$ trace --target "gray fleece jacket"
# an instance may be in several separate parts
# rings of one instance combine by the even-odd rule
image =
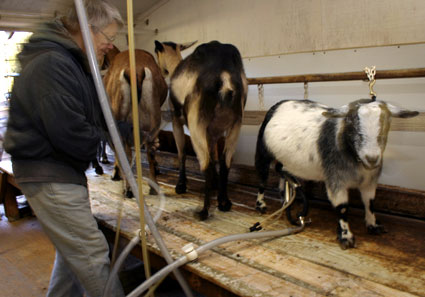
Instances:
[[[103,118],[86,56],[77,45],[69,36],[61,21],[57,19],[50,23],[44,24],[30,39],[18,56],[22,69],[20,75],[15,80],[11,98],[8,124],[4,142],[4,148],[12,157],[13,170],[15,178],[18,183],[31,182],[47,182],[70,183],[86,185],[85,171],[91,161],[95,159],[99,142],[103,134],[104,126]]]

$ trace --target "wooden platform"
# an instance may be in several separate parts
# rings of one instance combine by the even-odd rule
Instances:
[[[379,236],[370,235],[366,233],[362,211],[354,210],[349,214],[349,220],[357,241],[357,248],[342,251],[336,240],[336,217],[329,205],[313,205],[308,216],[313,221],[303,232],[286,237],[228,243],[199,256],[198,260],[187,265],[182,269],[190,285],[197,291],[208,296],[404,296],[425,296],[425,221],[385,215],[377,215],[389,232]],[[254,210],[255,198],[255,188],[241,185],[230,185],[230,197],[233,203],[232,211],[227,213],[218,211],[214,200],[211,209],[211,216],[207,221],[201,222],[193,214],[202,207],[202,180],[195,176],[189,176],[188,187],[189,193],[182,195],[175,195],[173,186],[177,177],[177,172],[161,170],[163,174],[159,177],[160,185],[166,196],[165,203],[161,206],[158,197],[144,195],[153,216],[160,208],[162,212],[157,224],[161,234],[172,255],[176,258],[182,255],[181,247],[191,241],[197,246],[226,235],[247,232],[249,227],[264,218]],[[122,201],[122,183],[111,181],[109,173],[99,177],[92,171],[88,171],[89,186],[93,212],[109,238],[114,238],[111,230],[115,230],[119,206],[123,203],[123,218],[120,235],[124,241],[132,238],[139,227],[138,208],[135,199]],[[149,237],[149,247],[152,265],[157,268],[164,264],[153,238]],[[289,227],[289,223],[283,218],[267,230],[274,230]],[[145,185],[142,190],[146,195],[149,188]]]
[[[11,161],[8,159],[0,162],[0,204],[4,204],[5,214],[9,221],[13,221],[17,220],[23,216],[22,212],[24,211],[20,209],[18,202],[17,197],[22,194],[14,178],[13,174],[12,165]]]

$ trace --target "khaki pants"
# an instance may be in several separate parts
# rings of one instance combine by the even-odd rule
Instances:
[[[95,297],[102,296],[109,274],[109,247],[103,234],[99,229],[91,211],[87,188],[81,185],[57,183],[23,183],[19,185],[48,237],[56,248],[56,257],[47,295],[51,297],[77,297],[85,294],[89,297]],[[124,296],[123,290],[119,281],[116,277],[109,296]]]

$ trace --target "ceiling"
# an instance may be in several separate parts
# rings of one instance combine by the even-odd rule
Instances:
[[[65,11],[67,6],[73,1],[71,0],[0,0],[0,27],[7,27],[10,23],[12,28],[15,20],[17,24],[16,19],[43,19],[50,18],[55,15],[55,12],[61,12]],[[141,20],[145,17],[170,0],[133,0],[133,9],[134,23],[137,20]],[[125,21],[127,20],[127,1],[123,0],[106,0],[110,3],[117,7],[121,13],[122,16]]]

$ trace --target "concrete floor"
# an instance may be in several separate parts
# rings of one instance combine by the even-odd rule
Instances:
[[[34,216],[28,215],[19,220],[10,223],[5,216],[3,205],[0,205],[0,297],[44,297],[46,294],[54,259],[55,249],[46,236],[37,220]],[[127,294],[143,282],[144,278],[143,262],[130,255],[120,273],[120,278]],[[155,297],[185,297],[177,282],[171,279],[166,279],[159,287],[155,293]],[[196,294],[197,297],[202,297],[202,295]]]
[[[46,294],[54,259],[54,248],[43,232],[36,218],[29,216],[10,223],[4,215],[4,210],[2,205],[0,205],[0,276],[1,280],[0,285],[0,296],[7,296],[24,297],[28,296],[39,297],[45,296]]]

